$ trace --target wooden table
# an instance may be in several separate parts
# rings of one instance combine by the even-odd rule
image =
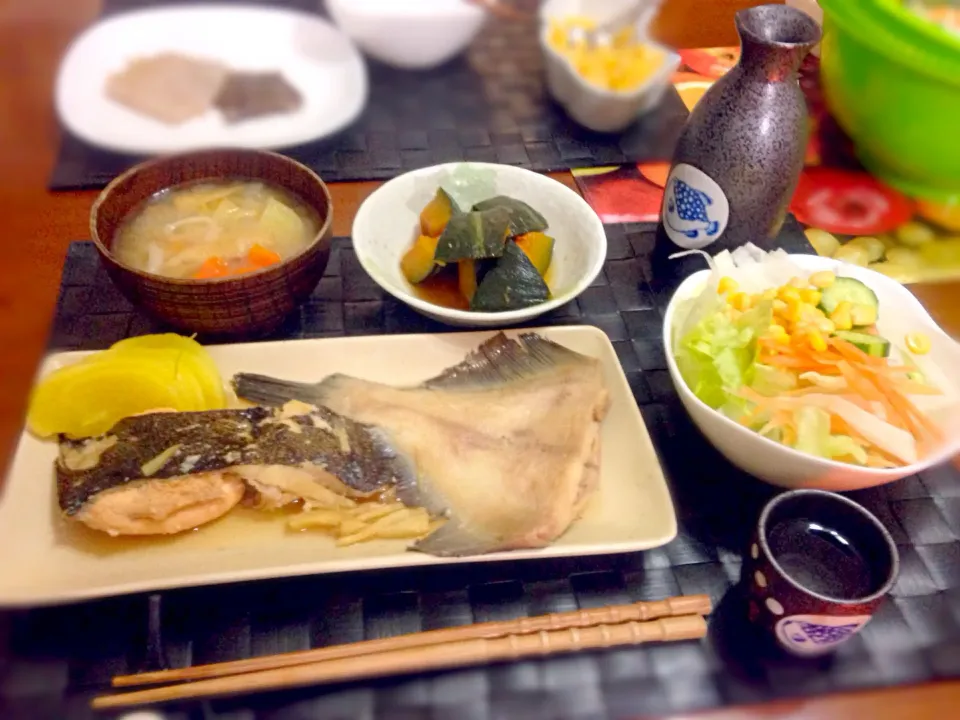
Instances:
[[[63,258],[69,242],[88,238],[88,211],[95,192],[47,193],[46,182],[57,150],[59,132],[52,110],[52,85],[59,59],[70,40],[99,14],[99,0],[0,0],[0,206],[3,212],[3,247],[0,263],[0,454],[5,466],[21,424],[31,380],[46,343],[57,294]],[[750,709],[727,709],[702,715],[713,720],[774,718],[839,720],[859,716],[879,720],[937,720],[955,715],[960,704],[960,682],[924,686],[772,704]],[[654,27],[661,40],[680,47],[728,45],[737,42],[731,14],[741,7],[759,3],[748,0],[668,0]],[[960,337],[960,283],[916,287],[912,288],[949,332]],[[374,189],[376,183],[345,183],[332,186],[336,213],[335,234],[346,235],[359,203]],[[573,187],[569,172],[555,177]]]

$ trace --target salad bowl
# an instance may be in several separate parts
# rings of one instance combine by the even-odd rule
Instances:
[[[722,274],[736,277],[737,267],[730,265],[725,269],[704,270],[691,275],[679,286],[666,309],[663,336],[669,373],[680,399],[694,423],[712,444],[734,465],[762,480],[784,488],[811,488],[844,492],[881,485],[909,476],[948,460],[960,451],[960,389],[955,368],[960,366],[960,346],[939,327],[915,297],[901,284],[872,270],[828,258],[809,255],[784,255],[779,260],[790,264],[779,269],[780,280],[756,287],[758,291],[786,283],[791,275],[804,277],[820,271],[858,280],[872,290],[878,300],[876,329],[890,344],[890,364],[913,364],[941,394],[910,397],[940,431],[942,442],[912,462],[894,467],[873,467],[850,463],[799,450],[764,436],[704,402],[690,387],[681,372],[677,357],[679,337],[694,303],[708,292],[716,293],[717,280]],[[929,351],[917,355],[906,351],[907,335],[918,336],[929,341]]]

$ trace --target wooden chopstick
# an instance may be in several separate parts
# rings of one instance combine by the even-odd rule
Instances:
[[[490,622],[423,632],[315,649],[177,669],[116,676],[112,681],[113,687],[129,687],[226,676],[367,655],[376,653],[476,639],[491,639],[505,636],[636,621],[645,621],[665,617],[711,613],[711,602],[707,595],[692,595],[626,605],[558,613],[506,621]]]
[[[706,621],[700,614],[690,614],[642,622],[632,621],[612,625],[606,624],[550,630],[492,638],[478,638],[310,663],[96,697],[91,703],[94,709],[118,708],[171,701],[235,695],[292,688],[341,681],[365,679],[387,675],[435,670],[576,651],[590,650],[659,641],[664,642],[702,638],[706,633]]]

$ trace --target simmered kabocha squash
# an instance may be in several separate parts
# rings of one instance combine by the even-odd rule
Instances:
[[[549,289],[542,277],[525,253],[513,241],[508,241],[505,246],[503,255],[497,262],[496,266],[483,277],[471,301],[471,310],[485,312],[499,312],[524,308],[544,302],[549,298]]]
[[[435,266],[435,256],[438,240],[437,238],[421,234],[401,260],[401,270],[405,278],[412,284],[420,283],[430,275]]]
[[[545,279],[553,263],[554,238],[546,234],[548,223],[541,213],[523,201],[504,195],[498,195],[463,208],[444,189],[439,188],[419,214],[420,234],[401,259],[401,270],[420,298],[438,306],[484,312],[501,312],[533,306],[550,299],[550,291]]]
[[[537,211],[525,202],[505,196],[497,196],[473,205],[473,211],[487,211],[497,208],[507,211],[509,218],[509,236],[518,236],[526,233],[546,230],[548,226],[546,219]]]
[[[541,232],[529,232],[516,238],[517,246],[522,249],[541,276],[545,276],[551,264],[555,239]]]
[[[463,260],[457,263],[458,267],[458,285],[461,293],[468,302],[472,301],[477,289],[477,269],[476,262],[472,260]]]
[[[455,202],[442,188],[438,188],[433,199],[422,209],[420,216],[421,233],[436,238],[442,234],[452,216],[461,213]]]
[[[466,259],[496,258],[502,255],[505,242],[508,236],[509,214],[504,208],[493,208],[483,211],[474,211],[453,216],[450,220],[439,239],[436,252],[436,260],[444,262],[456,262]]]

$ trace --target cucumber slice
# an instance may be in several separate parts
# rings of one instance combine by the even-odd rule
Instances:
[[[846,277],[837,277],[833,284],[823,290],[821,295],[820,308],[829,316],[843,300],[849,302],[856,308],[861,307],[872,309],[874,320],[867,322],[858,322],[854,318],[854,323],[858,325],[867,325],[876,322],[876,315],[878,310],[879,302],[877,297],[873,290],[857,279]],[[864,317],[868,317],[868,311],[861,311]]]
[[[883,337],[854,331],[836,331],[833,336],[846,341],[852,344],[867,354],[876,357],[885,357],[889,356],[891,343]]]

